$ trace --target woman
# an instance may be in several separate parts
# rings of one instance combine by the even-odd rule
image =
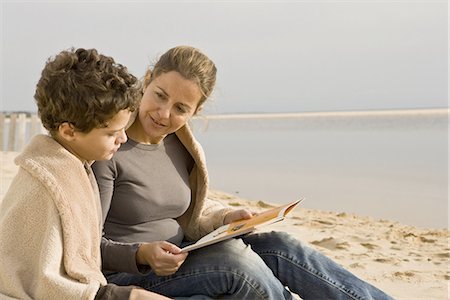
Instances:
[[[219,243],[187,253],[180,253],[180,248],[196,240],[222,225],[244,218],[250,218],[252,214],[246,210],[234,210],[207,199],[208,179],[202,148],[195,139],[187,123],[199,111],[214,88],[217,69],[211,60],[195,48],[182,46],[171,49],[163,55],[155,65],[152,71],[148,70],[144,80],[144,91],[139,110],[134,122],[127,130],[128,140],[110,162],[95,162],[93,167],[101,193],[105,235],[102,244],[103,265],[108,281],[120,285],[135,285],[172,297],[193,297],[202,295],[213,298],[230,296],[235,299],[292,299],[292,294],[284,287],[306,299],[391,299],[386,294],[356,277],[323,255],[284,233],[277,232],[253,234]]]

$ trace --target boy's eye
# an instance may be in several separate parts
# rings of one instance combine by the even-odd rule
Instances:
[[[125,130],[123,129],[121,130],[116,130],[107,132],[107,136],[114,137],[118,137],[116,136],[120,135],[121,132]]]

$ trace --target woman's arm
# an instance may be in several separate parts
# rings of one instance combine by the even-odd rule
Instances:
[[[101,205],[102,209],[102,224],[104,224],[111,205],[113,195],[114,191],[114,185],[117,175],[117,170],[116,165],[114,159],[107,161],[97,161],[93,163],[91,167],[94,173],[96,179],[100,194]]]
[[[138,274],[147,273],[150,269],[145,266],[139,266],[136,261],[136,253],[141,243],[124,243],[118,242],[102,237],[101,245],[102,267],[105,271],[125,272]],[[102,215],[103,225],[104,225],[110,208],[114,191],[114,186],[117,175],[117,168],[114,158],[108,161],[97,161],[92,166],[97,182],[99,188],[102,211]]]
[[[102,269],[105,271],[124,272],[138,274],[147,274],[151,269],[147,266],[138,264],[136,258],[138,249],[141,244],[139,243],[122,243],[107,239],[103,236],[101,243]]]
[[[181,249],[177,246],[173,244],[166,241],[156,241],[158,242],[145,243],[140,246],[137,252],[136,257],[137,262],[141,265],[149,265],[155,274],[161,276],[167,276],[172,274],[176,272],[183,263],[187,257],[188,253],[181,253]]]

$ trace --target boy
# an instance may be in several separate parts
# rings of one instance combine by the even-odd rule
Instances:
[[[101,271],[100,243],[102,229],[100,224],[102,219],[97,185],[90,167],[93,160],[109,160],[127,138],[124,131],[132,111],[137,108],[140,91],[138,80],[121,65],[115,63],[112,58],[97,53],[95,49],[73,49],[62,52],[47,62],[36,88],[35,98],[43,125],[50,134],[34,136],[24,151],[14,160],[19,170],[2,202],[0,212],[0,298],[41,299],[163,299],[161,296],[131,287],[108,285]]]

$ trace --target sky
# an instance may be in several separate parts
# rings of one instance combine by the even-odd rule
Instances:
[[[86,1],[0,1],[1,24],[0,81],[0,111],[36,111],[33,99],[35,86],[46,60],[62,50],[72,47],[94,48],[126,66],[136,77],[142,77],[147,67],[156,61],[157,57],[173,46],[190,45],[199,48],[216,63],[218,70],[216,90],[204,112],[209,114],[364,110],[448,107],[448,9],[446,0],[402,1],[361,0],[357,1]]]

